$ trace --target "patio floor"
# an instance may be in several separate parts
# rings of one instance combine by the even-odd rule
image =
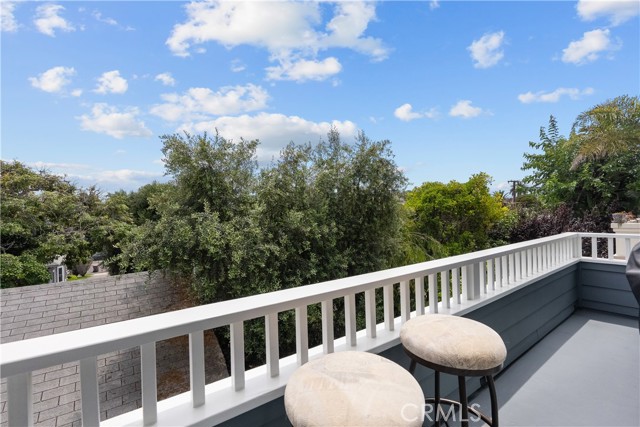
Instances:
[[[640,338],[637,319],[586,310],[579,310],[497,377],[496,384],[500,410],[500,426],[640,426]],[[490,401],[486,387],[473,399],[486,413],[490,413]]]

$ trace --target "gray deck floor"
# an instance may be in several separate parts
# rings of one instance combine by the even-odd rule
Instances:
[[[640,338],[637,319],[584,310],[579,310],[499,375],[496,384],[500,408],[500,426],[640,426]],[[485,388],[474,399],[486,412],[491,413],[488,392]]]

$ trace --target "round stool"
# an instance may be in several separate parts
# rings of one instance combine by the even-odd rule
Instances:
[[[413,373],[417,363],[433,369],[435,373],[435,397],[426,399],[426,402],[434,402],[436,412],[436,426],[440,421],[440,404],[461,406],[461,421],[463,426],[468,426],[469,411],[481,418],[484,422],[494,427],[498,427],[498,408],[493,375],[501,370],[507,353],[503,340],[494,330],[479,322],[462,317],[439,314],[431,314],[416,317],[406,322],[401,329],[400,337],[403,348],[411,359],[411,365],[409,371]],[[491,419],[477,409],[468,406],[465,376],[480,376],[485,378],[489,388],[491,403]],[[440,372],[458,376],[460,402],[440,398]]]
[[[328,354],[319,359],[313,360],[298,368],[290,378],[285,390],[284,400],[287,416],[294,427],[319,426],[421,426],[423,422],[422,417],[425,400],[421,387],[412,375],[399,365],[383,357],[369,353],[354,351],[347,351]]]

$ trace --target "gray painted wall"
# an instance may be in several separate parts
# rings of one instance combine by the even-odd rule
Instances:
[[[466,316],[486,324],[498,332],[504,340],[508,353],[505,367],[522,355],[572,314],[577,307],[581,307],[606,311],[637,317],[638,307],[624,276],[624,267],[597,263],[581,262],[527,286],[488,305],[471,312]],[[222,424],[226,427],[263,426],[289,426],[284,409],[282,397]],[[415,375],[427,396],[433,396],[433,374],[431,370],[418,366]],[[441,393],[457,400],[457,379],[449,375],[441,375]],[[400,346],[396,346],[380,354],[408,369],[409,360]],[[479,378],[469,378],[467,382],[468,391],[470,395],[479,390],[481,386]],[[480,408],[488,413],[490,408]]]
[[[635,317],[638,316],[638,304],[633,295],[625,275],[625,266],[585,262],[581,262],[580,266],[578,292],[579,296],[579,306],[587,308]]]

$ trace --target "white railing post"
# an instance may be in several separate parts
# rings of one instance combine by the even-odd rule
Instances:
[[[375,289],[376,288],[365,290],[365,315],[366,331],[367,337],[372,338],[376,338],[376,327],[377,323],[376,318],[376,306]]]
[[[488,285],[490,286],[491,290],[495,290],[494,266],[494,260],[495,259],[491,258],[487,260],[487,277]]]
[[[231,353],[230,357],[231,361],[231,376],[232,386],[235,391],[239,391],[245,388],[245,364],[244,341],[244,329],[243,322],[241,321],[230,324],[230,339]]]
[[[631,252],[632,249],[631,240],[630,238],[625,238],[625,255],[624,259],[627,260],[629,259]]]
[[[393,285],[385,285],[383,288],[383,297],[384,315],[385,329],[389,331],[394,331],[394,317]]]
[[[11,376],[7,378],[7,395],[8,417],[8,425],[12,427],[15,426],[31,426],[34,424],[33,419],[33,404],[32,381],[32,376],[31,372]]]
[[[519,251],[514,254],[515,261],[514,276],[514,281],[518,281],[522,279],[523,275],[524,275],[522,271],[526,269],[526,262],[525,260],[523,264],[523,251]]]
[[[156,342],[151,342],[140,345],[141,367],[142,406],[143,412],[143,424],[146,426],[155,424],[157,421],[157,391],[156,368]]]
[[[480,273],[479,264],[476,262],[465,266],[464,269],[466,272],[466,300],[472,300],[476,299],[480,297],[480,279],[479,277]]]
[[[425,301],[424,282],[423,277],[416,277],[414,280],[415,291],[416,309],[416,315],[425,315]]]
[[[356,324],[356,313],[355,294],[349,294],[344,297],[345,309],[345,335],[347,346],[356,346],[356,333],[357,329]]]
[[[265,337],[267,374],[271,377],[275,377],[279,375],[279,336],[278,313],[271,313],[265,316]]]
[[[82,425],[91,426],[99,426],[100,422],[99,397],[97,374],[97,361],[96,357],[91,357],[80,360],[80,377],[81,399],[81,409]]]
[[[509,272],[508,257],[504,254],[501,258],[501,286],[508,285],[509,283]]]
[[[479,263],[480,271],[479,277],[480,279],[480,287],[482,291],[483,295],[487,293],[487,280],[486,265],[487,265],[486,261],[482,261]]]
[[[204,331],[198,331],[189,334],[189,348],[190,370],[190,383],[192,402],[192,406],[195,408],[204,405],[205,401],[205,374],[204,351]]]
[[[334,338],[333,305],[333,299],[328,301],[323,301],[321,304],[322,330],[323,350],[324,354],[334,353]]]
[[[455,294],[457,304],[461,304],[461,290],[460,281],[459,268],[457,267],[451,270],[452,274],[452,292],[454,296]]]
[[[430,313],[438,313],[438,298],[436,274],[428,274],[429,297],[429,301]]]
[[[410,319],[410,312],[411,314],[410,305],[410,293],[409,282],[405,280],[406,281],[401,281],[400,286],[400,296],[401,318],[401,322],[404,323]]]
[[[591,256],[593,259],[597,259],[598,258],[597,247],[597,239],[596,237],[592,237],[591,240],[591,252],[592,250]]]
[[[308,362],[308,314],[307,305],[302,305],[304,306],[296,307],[295,312],[296,338],[296,344],[297,364],[300,366]]]
[[[445,270],[440,273],[441,283],[441,290],[443,306],[446,308],[451,308],[451,288],[449,270]]]

